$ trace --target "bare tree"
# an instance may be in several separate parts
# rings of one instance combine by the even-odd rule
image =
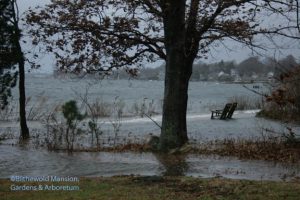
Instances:
[[[112,1],[107,0],[53,0],[49,6],[35,10],[30,10],[27,16],[27,24],[31,25],[31,33],[33,37],[33,44],[38,45],[44,43],[47,52],[53,52],[57,60],[57,65],[64,71],[72,71],[76,73],[108,72],[114,68],[126,67],[128,72],[135,74],[136,70],[132,67],[139,66],[146,62],[153,62],[157,60],[165,60],[165,84],[162,126],[160,140],[160,150],[166,150],[179,147],[188,142],[186,119],[189,80],[192,73],[192,67],[195,59],[205,58],[211,47],[214,43],[222,41],[227,38],[247,45],[251,47],[259,47],[253,40],[255,35],[263,34],[270,39],[275,35],[293,38],[298,38],[294,33],[298,28],[296,17],[291,19],[292,14],[297,13],[297,1],[241,0],[119,0]],[[276,19],[279,15],[284,22],[277,25],[270,26],[259,19],[263,18]]]

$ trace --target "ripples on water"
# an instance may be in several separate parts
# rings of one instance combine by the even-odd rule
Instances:
[[[28,149],[15,146],[0,145],[0,150],[1,154],[0,161],[0,178],[7,178],[13,175],[32,176],[44,176],[48,175],[65,176],[102,176],[125,175],[169,175],[173,176],[182,175],[198,177],[222,177],[238,179],[263,180],[275,180],[288,179],[300,177],[300,166],[289,164],[277,164],[272,162],[258,161],[242,161],[234,158],[213,156],[208,156],[190,155],[186,156],[180,155],[166,155],[147,153],[111,153],[105,152],[83,153],[75,153],[71,154],[59,152],[50,152],[42,150]]]
[[[129,80],[106,80],[84,79],[64,79],[54,78],[50,76],[36,76],[33,74],[28,74],[26,78],[26,87],[27,97],[36,97],[43,96],[47,97],[51,104],[60,103],[73,99],[78,99],[78,95],[74,91],[82,95],[85,94],[87,86],[89,89],[89,100],[100,98],[104,101],[111,102],[117,97],[126,103],[129,109],[135,102],[141,103],[145,98],[148,101],[155,100],[155,103],[157,111],[161,111],[161,102],[163,98],[164,81],[151,81]],[[228,100],[230,98],[234,96],[247,96],[252,99],[255,95],[254,93],[246,89],[240,84],[217,84],[214,82],[190,82],[189,91],[188,113],[194,113],[205,112],[209,111],[211,106],[224,105]],[[13,89],[13,95],[17,97],[17,89]],[[248,86],[252,89],[252,84]],[[261,83],[262,88],[266,89]]]

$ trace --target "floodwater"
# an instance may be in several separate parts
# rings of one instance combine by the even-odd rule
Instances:
[[[50,152],[45,149],[21,146],[16,144],[19,133],[18,122],[10,121],[0,121],[0,133],[9,132],[14,138],[0,142],[0,178],[7,178],[14,175],[41,176],[51,175],[60,176],[94,176],[133,175],[181,175],[199,177],[223,177],[237,179],[264,180],[289,180],[300,177],[300,167],[299,163],[294,164],[278,163],[264,161],[242,160],[232,157],[204,156],[192,154],[186,156],[164,155],[148,153],[129,153],[85,152],[69,154],[62,152]],[[189,139],[193,142],[203,142],[217,139],[232,138],[254,138],[262,136],[266,129],[281,133],[286,132],[286,125],[277,122],[254,117],[258,110],[239,111],[235,112],[232,120],[211,120],[209,109],[225,104],[230,97],[242,95],[253,99],[254,94],[241,85],[235,84],[225,84],[198,82],[192,82],[189,91],[189,103],[187,121]],[[141,81],[125,80],[115,81],[105,80],[97,84],[82,80],[60,80],[49,77],[36,77],[32,75],[26,80],[27,95],[32,97],[31,104],[35,104],[36,99],[43,97],[48,98],[47,107],[52,105],[76,98],[75,92],[84,94],[86,87],[90,84],[89,96],[90,100],[98,98],[108,102],[113,102],[116,98],[122,100],[129,109],[134,102],[154,101],[157,113],[161,113],[161,105],[163,81]],[[121,118],[119,136],[125,138],[129,141],[138,138],[144,138],[153,135],[159,135],[160,128],[149,119],[133,116]],[[109,137],[113,135],[112,118],[100,119],[99,124],[104,133],[101,137]],[[41,135],[45,129],[44,122],[38,121],[29,121],[28,124],[32,133],[40,131]],[[157,123],[161,124],[161,114],[151,116]],[[299,127],[294,125],[293,130],[299,133]]]
[[[126,108],[125,112],[129,112],[133,104],[136,103],[140,104],[144,102],[148,105],[153,99],[154,103],[155,111],[161,113],[162,105],[164,82],[162,81],[152,81],[130,80],[111,80],[81,79],[64,79],[54,78],[49,75],[44,75],[38,76],[34,74],[28,74],[26,80],[26,88],[27,96],[32,98],[30,103],[34,103],[39,98],[43,97],[47,100],[49,104],[53,104],[62,103],[74,99],[79,100],[79,96],[84,96],[88,88],[88,98],[91,101],[97,98],[105,102],[113,103],[117,99],[121,101],[125,104]],[[246,96],[248,99],[259,98],[260,96],[246,89],[240,84],[227,84],[212,82],[190,82],[189,91],[188,113],[200,113],[209,111],[217,106],[224,106],[228,99],[235,96]],[[246,84],[246,86],[252,90],[254,85],[259,86],[256,90],[259,92],[264,92],[268,91],[268,85],[260,84]],[[13,92],[13,96],[18,97],[16,88]],[[16,102],[19,98],[15,98]]]
[[[235,111],[232,120],[210,120],[210,113],[188,114],[187,119],[188,135],[191,140],[200,142],[204,142],[213,140],[229,138],[242,139],[257,139],[266,134],[270,134],[273,136],[279,136],[283,133],[288,133],[287,125],[279,122],[255,117],[258,110],[250,110],[246,111]],[[160,135],[160,128],[147,117],[129,117],[120,119],[120,129],[118,133],[118,137],[128,139],[128,141],[138,138],[144,138],[150,135]],[[0,131],[4,132],[8,132],[16,136],[19,136],[19,122],[0,121]],[[105,118],[98,121],[99,126],[103,132],[102,137],[110,137],[114,136],[114,132],[111,119]],[[45,128],[45,123],[38,121],[28,121],[28,125],[35,135],[36,132],[43,132]],[[299,125],[288,124],[288,127],[292,128],[294,132],[299,133],[300,129]],[[161,115],[156,115],[151,118],[161,125]],[[265,130],[271,131],[269,133]]]
[[[189,155],[185,156],[181,155],[164,155],[148,153],[130,153],[84,152],[71,154],[60,152],[51,152],[44,150],[28,149],[24,147],[11,146],[7,145],[0,145],[0,150],[1,154],[0,161],[0,178],[8,178],[15,175],[24,176],[78,176],[76,177],[86,176],[90,177],[95,176],[133,175],[146,175],[189,176],[206,178],[213,177],[222,177],[236,179],[265,180],[289,180],[300,177],[300,166],[296,165],[259,161],[239,160],[235,158],[228,157]]]

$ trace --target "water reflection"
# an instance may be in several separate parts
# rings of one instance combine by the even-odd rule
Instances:
[[[186,155],[179,155],[161,154],[155,154],[155,156],[159,162],[165,169],[162,175],[167,176],[184,176],[189,169],[188,163],[186,161]]]
[[[288,180],[300,177],[300,168],[299,163],[291,164],[249,160],[239,160],[235,158],[212,156],[203,156],[195,154],[183,155],[156,154],[148,153],[139,153],[125,152],[121,153],[105,152],[80,152],[70,155],[65,152],[51,152],[43,150],[24,147],[7,145],[0,145],[0,178],[8,178],[13,175],[42,176],[50,175],[63,176],[96,176],[133,175],[151,176],[155,175],[174,176],[184,176],[204,177],[206,178],[218,176],[235,179],[266,180]]]

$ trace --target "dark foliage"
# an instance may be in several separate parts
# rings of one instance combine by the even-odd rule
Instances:
[[[10,70],[14,70],[16,64],[18,65],[19,85],[19,100],[20,116],[21,138],[25,139],[29,138],[29,132],[26,121],[25,100],[26,102],[25,89],[25,60],[23,52],[20,43],[21,35],[21,31],[18,24],[19,20],[17,5],[16,0],[2,0],[0,4],[0,21],[1,25],[0,34],[0,52],[0,65],[1,69],[0,70],[2,78],[0,80],[4,82],[1,83],[1,91],[4,91],[0,95],[2,99],[1,103],[1,107],[5,107],[8,102],[8,97],[11,96],[10,88],[16,85],[17,72],[13,72],[7,71],[4,75],[2,74],[5,69]]]
[[[266,97],[268,103],[265,109],[261,113],[261,115],[286,121],[300,121],[300,87],[299,83],[300,77],[300,67],[295,67],[285,72],[280,74],[278,78],[279,82],[275,87],[270,95]]]
[[[8,0],[2,0],[0,3],[0,106],[3,110],[8,103],[11,96],[11,88],[16,87],[17,76],[17,72],[11,72],[15,67],[17,60],[15,56],[15,51],[16,47],[15,47],[13,39],[14,31],[14,26],[12,22],[13,14],[13,5],[12,1]]]

